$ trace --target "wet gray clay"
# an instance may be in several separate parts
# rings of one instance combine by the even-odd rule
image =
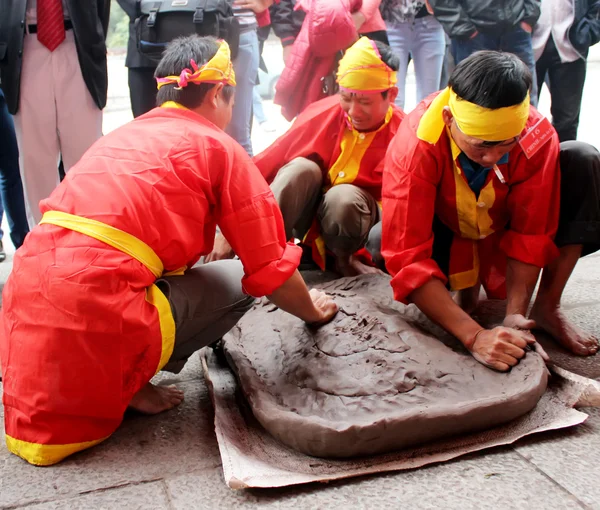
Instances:
[[[347,457],[387,452],[454,435],[491,428],[517,418],[534,408],[546,388],[547,374],[543,361],[536,353],[528,352],[523,360],[508,373],[500,373],[480,365],[463,348],[450,347],[422,330],[415,319],[414,307],[406,307],[393,301],[388,276],[369,275],[356,278],[344,278],[317,286],[334,296],[341,310],[331,323],[319,329],[311,329],[302,321],[280,310],[264,299],[242,318],[232,332],[225,337],[225,353],[253,413],[264,428],[284,444],[309,455],[321,457]]]

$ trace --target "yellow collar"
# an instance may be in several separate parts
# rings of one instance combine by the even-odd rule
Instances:
[[[353,133],[357,135],[363,133],[364,135],[368,135],[377,133],[385,128],[389,123],[393,115],[393,109],[391,105],[390,105],[387,112],[385,117],[384,122],[377,130],[373,131],[364,132],[360,132],[354,128],[350,116],[346,115],[347,126]]]
[[[170,108],[188,110],[188,108],[174,101],[168,101],[160,105],[161,108]]]

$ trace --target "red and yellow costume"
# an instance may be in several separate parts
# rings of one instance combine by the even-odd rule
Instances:
[[[525,110],[521,138],[533,143],[526,146],[520,142],[509,152],[507,164],[498,164],[490,171],[478,198],[469,186],[458,159],[460,151],[444,127],[433,139],[426,137],[426,113],[436,100],[432,96],[421,103],[404,120],[388,152],[383,185],[382,253],[391,276],[395,299],[406,303],[409,294],[432,278],[447,282],[447,277],[432,258],[433,235],[432,225],[435,214],[454,234],[450,251],[449,278],[450,288],[457,290],[475,285],[480,279],[490,298],[505,298],[506,257],[541,267],[547,265],[558,253],[552,240],[558,225],[560,181],[558,138],[546,119],[533,108]],[[494,140],[510,139],[506,136]]]
[[[281,213],[268,186],[243,149],[215,125],[193,112],[168,103],[169,108],[158,108],[100,139],[68,174],[65,180],[41,206],[44,216],[42,224],[34,228],[15,257],[14,269],[6,284],[0,324],[0,357],[3,371],[6,442],[9,450],[36,465],[49,465],[109,437],[119,425],[130,400],[169,359],[174,346],[175,326],[167,298],[153,284],[158,276],[195,263],[212,249],[217,222],[241,259],[245,269],[244,290],[255,297],[271,293],[289,278],[299,263],[300,249],[286,243]]]

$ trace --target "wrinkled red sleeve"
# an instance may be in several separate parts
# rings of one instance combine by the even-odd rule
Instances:
[[[396,300],[406,303],[410,293],[419,288],[432,278],[438,278],[446,283],[446,277],[432,258],[433,237],[432,226],[436,199],[437,163],[424,146],[425,142],[411,141],[407,144],[404,140],[405,135],[410,138],[416,136],[407,129],[402,124],[386,156],[383,180],[382,225],[382,254],[385,260],[387,269],[392,277],[391,283]]]
[[[343,112],[339,106],[339,97],[332,96],[312,104],[298,116],[290,128],[271,145],[252,159],[267,182],[271,183],[281,168],[292,160],[298,157],[306,157],[316,154],[328,166],[329,161],[343,122]]]
[[[220,178],[219,194],[216,198],[217,204],[216,217],[223,234],[241,260],[245,273],[242,283],[245,291],[252,296],[258,297],[270,294],[288,280],[299,265],[301,253],[300,248],[286,241],[283,221],[279,207],[269,187],[254,164],[242,148],[235,143],[232,158]]]
[[[523,153],[519,153],[516,170],[511,178],[510,189],[507,200],[507,205],[510,216],[510,227],[502,239],[500,247],[510,258],[542,268],[558,256],[558,250],[553,240],[558,227],[560,202],[560,186],[559,143],[558,138],[556,134],[529,160]]]

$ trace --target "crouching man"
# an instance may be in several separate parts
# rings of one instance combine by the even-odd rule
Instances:
[[[366,264],[356,254],[365,244],[370,230],[380,219],[381,184],[385,152],[405,114],[393,104],[398,91],[395,86],[398,59],[385,44],[363,37],[347,50],[340,62],[337,78],[341,93],[314,103],[299,116],[289,130],[264,151],[255,157],[254,161],[270,185],[282,212],[287,239],[298,238],[311,248],[313,260],[324,270],[328,252],[333,255],[333,269],[346,276],[377,271]],[[221,235],[215,243],[215,251],[207,260],[232,257],[234,252]]]
[[[15,256],[14,269],[6,284],[1,315],[0,357],[3,378],[6,443],[9,450],[35,465],[48,465],[107,439],[118,427],[128,406],[151,415],[180,404],[184,395],[174,387],[154,387],[149,381],[161,368],[177,372],[193,352],[220,339],[252,305],[254,296],[267,296],[279,307],[314,325],[330,321],[337,309],[333,301],[323,293],[308,290],[297,270],[301,249],[287,243],[281,215],[271,190],[244,150],[222,131],[231,118],[235,81],[227,43],[195,36],[173,41],[156,71],[159,107],[97,141],[52,195],[41,203],[43,218]],[[191,269],[201,256],[211,252],[217,223],[227,236],[242,261],[226,261]]]
[[[374,259],[385,260],[396,300],[415,303],[426,315],[459,339],[478,361],[499,370],[507,370],[524,356],[527,345],[535,342],[529,329],[542,327],[575,354],[588,355],[598,352],[598,340],[570,323],[560,310],[560,297],[579,257],[600,248],[600,154],[591,146],[577,142],[561,145],[551,123],[528,104],[532,77],[526,66],[512,54],[486,51],[473,54],[455,68],[447,89],[421,103],[403,122],[387,154],[383,185],[383,222],[372,230],[368,245]],[[482,284],[489,298],[508,299],[504,325],[489,330],[482,327],[468,314],[475,309]],[[544,268],[540,289],[529,320],[525,318],[541,269]],[[459,291],[456,303],[447,289]]]

